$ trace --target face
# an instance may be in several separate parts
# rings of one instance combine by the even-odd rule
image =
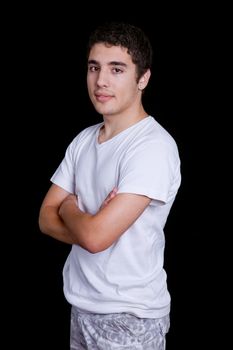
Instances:
[[[93,46],[90,52],[88,60],[87,85],[89,96],[97,112],[105,116],[122,115],[137,108],[141,102],[141,92],[139,88],[140,80],[137,84],[136,66],[132,61],[131,56],[127,53],[127,49],[117,46],[106,47],[104,43],[98,43]]]

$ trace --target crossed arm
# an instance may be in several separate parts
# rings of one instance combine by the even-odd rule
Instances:
[[[39,218],[39,225],[42,232],[54,238],[69,244],[77,244],[92,253],[96,253],[104,250],[111,246],[138,218],[149,204],[151,199],[145,196],[125,193],[117,194],[117,190],[113,189],[103,203],[99,211],[94,215],[81,211],[78,206],[78,198],[58,186],[53,184],[50,188],[41,206]]]

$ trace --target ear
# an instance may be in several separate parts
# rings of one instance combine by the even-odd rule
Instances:
[[[150,69],[148,69],[139,80],[138,85],[139,90],[144,90],[148,83],[151,75],[151,73]]]

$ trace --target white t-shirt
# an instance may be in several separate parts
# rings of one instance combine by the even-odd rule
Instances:
[[[171,136],[152,116],[145,118],[103,143],[98,144],[98,136],[102,123],[89,127],[76,136],[67,149],[64,159],[52,177],[51,181],[66,190],[77,195],[80,209],[91,214],[95,214],[111,190],[116,186],[119,193],[133,193],[147,196],[152,199],[151,203],[131,227],[116,241],[107,249],[94,255],[77,245],[73,245],[63,270],[64,286],[64,293],[67,301],[84,311],[96,313],[112,313],[127,312],[143,318],[158,318],[170,313],[170,295],[167,289],[166,273],[163,268],[164,258],[164,247],[165,241],[163,228],[181,182],[180,169],[180,161],[176,143]]]

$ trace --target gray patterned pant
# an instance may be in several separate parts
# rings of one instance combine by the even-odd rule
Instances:
[[[70,350],[111,350],[115,349],[120,350],[165,350],[165,336],[169,329],[170,322],[169,315],[159,319],[138,318],[132,315],[126,313],[106,314],[79,313],[75,307],[72,307],[71,314]]]

